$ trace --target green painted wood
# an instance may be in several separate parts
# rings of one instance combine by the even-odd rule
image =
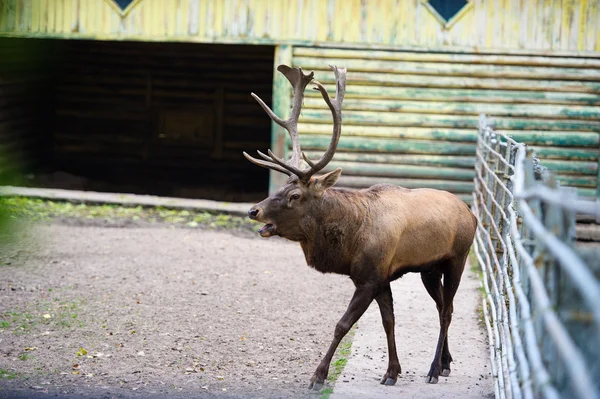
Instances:
[[[593,176],[595,180],[598,171],[598,162],[581,162],[583,161],[574,162],[569,160],[565,161],[557,160],[552,160],[546,159],[542,164],[550,170],[558,174],[563,173],[575,174],[588,175]]]
[[[451,76],[436,76],[433,80],[431,76],[415,75],[403,75],[384,73],[353,72],[348,74],[347,81],[348,85],[362,85],[410,87],[421,87],[467,89],[515,90],[554,92],[585,93],[600,93],[600,83],[583,81],[540,80],[512,79],[478,78]],[[317,78],[324,84],[335,83],[335,78],[324,75]]]
[[[451,143],[420,140],[400,140],[380,139],[376,140],[364,138],[350,137],[345,137],[343,135],[338,144],[338,152],[345,151],[354,151],[365,152],[367,151],[393,153],[414,154],[457,155],[474,155],[476,146],[470,143]],[[304,150],[324,150],[328,147],[331,137],[329,136],[318,136],[315,135],[302,137],[302,145]]]
[[[402,62],[374,59],[356,59],[324,57],[312,57],[294,56],[294,64],[308,71],[313,70],[318,71],[326,69],[327,65],[337,65],[346,67],[349,71],[358,72],[410,74],[416,74],[434,76],[465,76],[491,78],[503,78],[555,80],[583,80],[600,81],[600,69],[585,69],[577,68],[522,66],[518,65],[507,65],[425,62]]]
[[[564,185],[572,187],[593,188],[595,189],[597,184],[597,177],[595,176],[566,175],[562,174],[557,174],[556,176],[563,186]]]
[[[585,105],[600,105],[600,95],[592,93],[543,92],[530,91],[508,90],[463,89],[423,88],[375,86],[348,85],[346,91],[346,99],[359,98],[402,100],[436,101],[490,103],[512,103],[535,104],[562,104]],[[312,93],[308,91],[305,95],[317,97],[319,93]]]
[[[344,125],[405,126],[414,126],[448,128],[469,128],[476,129],[479,117],[458,115],[441,115],[411,114],[384,112],[360,111],[344,111],[343,116]],[[494,126],[498,129],[521,130],[538,130],[583,131],[600,132],[600,121],[560,120],[499,118],[494,118]],[[325,110],[304,109],[301,118],[303,123],[331,122],[331,113]]]
[[[294,57],[324,58],[331,57],[349,59],[370,59],[411,62],[427,62],[473,64],[498,65],[548,66],[583,68],[600,68],[600,58],[565,57],[530,55],[496,54],[475,54],[471,53],[463,54],[454,52],[406,51],[367,50],[353,49],[346,49],[327,47],[299,47],[294,47]]]
[[[292,50],[291,46],[285,45],[276,46],[274,61],[274,68],[272,106],[274,113],[282,118],[287,118],[291,105],[292,88],[286,78],[276,70],[277,66],[281,64],[290,65],[292,62]],[[271,150],[278,156],[283,158],[286,154],[286,139],[288,139],[288,134],[286,130],[272,121],[271,126],[272,131]],[[285,183],[286,176],[279,172],[270,170],[269,193],[275,192],[281,185]],[[263,110],[257,104],[257,112],[263,112]],[[264,117],[268,118],[268,115],[263,113]]]
[[[438,128],[406,126],[402,127],[365,125],[350,125],[346,124],[343,128],[343,136],[382,138],[438,140],[464,142],[476,142],[476,132],[471,128]],[[534,145],[543,145],[573,147],[597,147],[600,143],[600,134],[593,132],[559,131],[511,131],[504,129],[506,133],[518,141],[522,141]],[[299,123],[299,130],[303,136],[314,134],[330,134],[331,128],[329,121],[322,121],[326,123]]]
[[[341,187],[362,188],[369,187],[375,184],[390,184],[413,189],[418,188],[431,188],[445,190],[455,193],[471,193],[473,189],[473,183],[471,182],[424,179],[404,179],[384,177],[356,176],[345,176],[342,174],[338,181],[337,185]]]
[[[432,101],[417,101],[386,99],[351,99],[344,100],[344,111],[356,110],[361,111],[370,111],[404,113],[445,114],[478,116],[483,113],[497,117],[505,116],[512,117],[545,117],[553,119],[575,119],[596,120],[600,119],[600,107],[592,106],[537,104],[511,104],[502,103],[498,104]],[[305,109],[326,109],[326,105],[320,97],[306,97],[304,104]]]
[[[343,137],[348,137],[352,136],[361,137],[409,139],[440,140],[466,142],[476,142],[476,133],[471,129],[450,129],[440,128],[418,127],[369,126],[344,124],[343,129]],[[331,126],[330,121],[324,121],[324,123],[299,123],[299,130],[303,136],[308,135],[322,135],[331,134]]]
[[[554,147],[530,146],[530,147],[540,159],[563,159],[575,161],[577,160],[588,161],[597,161],[599,153],[598,149],[578,149]]]
[[[382,181],[401,185],[444,188],[457,193],[465,186],[452,186],[451,182],[471,180],[479,115],[483,113],[491,116],[495,128],[530,146],[552,172],[557,172],[565,184],[577,187],[587,194],[598,187],[600,144],[600,58],[558,57],[516,55],[434,53],[413,51],[372,51],[349,49],[294,47],[293,64],[315,72],[315,78],[330,88],[334,81],[327,64],[348,67],[348,77],[343,112],[344,125],[338,150],[329,169],[341,165],[345,172],[339,184],[361,188]],[[318,158],[328,145],[331,132],[331,115],[319,93],[307,92],[300,123],[303,146],[312,158]]]
[[[560,132],[538,132],[516,131],[505,131],[505,132],[517,141],[526,143],[530,145],[547,146],[578,147],[597,147],[600,143],[600,134],[593,132],[568,132],[564,131]]]
[[[578,195],[584,197],[597,198],[597,189],[587,188],[579,188],[578,186],[577,191]]]
[[[433,155],[421,154],[417,155],[401,154],[377,153],[378,152],[368,153],[346,152],[337,151],[334,157],[334,162],[341,161],[363,163],[377,163],[407,165],[434,166],[465,168],[472,169],[474,166],[474,157],[470,156],[463,156]],[[304,151],[310,159],[317,159],[323,155],[323,151]]]
[[[361,176],[386,177],[409,178],[439,179],[450,180],[465,180],[470,181],[474,178],[475,174],[473,169],[454,168],[444,167],[432,167],[409,165],[400,165],[379,163],[349,162],[334,160],[324,169],[327,171],[333,170],[338,167],[342,167],[344,175]]]

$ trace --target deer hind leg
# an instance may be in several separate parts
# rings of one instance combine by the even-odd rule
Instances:
[[[431,383],[437,383],[440,374],[443,376],[449,376],[451,368],[452,357],[449,351],[448,340],[448,329],[452,320],[453,304],[454,297],[459,285],[467,254],[442,262],[430,272],[420,274],[426,289],[435,302],[438,310],[440,323],[440,333],[433,362],[426,378],[426,382]],[[444,286],[441,283],[442,272],[444,276]]]
[[[396,347],[394,330],[395,322],[393,308],[393,301],[391,289],[389,283],[387,283],[375,298],[379,306],[385,332],[387,337],[388,351],[388,368],[386,373],[381,381],[381,384],[390,385],[394,385],[397,381],[398,374],[401,373],[401,367],[398,358]]]
[[[421,279],[427,291],[434,301],[435,301],[438,312],[440,323],[440,327],[442,327],[442,313],[444,301],[443,294],[443,287],[441,282],[442,274],[437,268],[435,268],[429,272],[421,272]],[[447,333],[443,343],[441,361],[440,367],[437,369],[438,375],[432,378],[429,374],[425,382],[436,383],[441,369],[441,374],[447,377],[450,373],[450,363],[452,359],[448,346],[447,339]],[[437,350],[436,355],[433,359],[437,359]]]
[[[334,338],[326,354],[317,368],[310,382],[309,389],[318,391],[322,388],[327,377],[331,360],[340,342],[350,329],[359,319],[369,306],[378,293],[377,287],[370,286],[357,286],[349,305],[346,311],[335,327]]]

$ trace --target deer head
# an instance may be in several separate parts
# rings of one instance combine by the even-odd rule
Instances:
[[[278,171],[290,176],[286,183],[276,192],[251,208],[248,213],[250,218],[266,224],[258,232],[264,237],[278,235],[296,241],[303,241],[307,239],[309,225],[314,222],[314,216],[324,191],[335,184],[341,173],[341,168],[317,177],[313,176],[325,167],[332,159],[336,150],[341,133],[342,117],[341,109],[345,92],[346,78],[346,69],[331,66],[336,78],[336,98],[331,98],[322,84],[314,80],[315,90],[319,91],[330,109],[333,117],[333,133],[328,149],[318,161],[313,162],[301,150],[298,128],[298,121],[306,87],[313,79],[314,73],[304,74],[301,68],[291,68],[281,64],[277,70],[283,74],[292,85],[294,94],[290,117],[286,120],[279,118],[255,93],[251,93],[273,121],[287,130],[292,142],[292,155],[288,161],[277,157],[270,149],[267,155],[257,150],[262,160],[254,158],[244,152],[244,156],[250,161],[260,166]],[[308,164],[307,168],[301,170],[300,163],[301,157]]]

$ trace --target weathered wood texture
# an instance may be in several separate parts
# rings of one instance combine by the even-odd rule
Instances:
[[[50,114],[44,105],[50,91],[49,84],[49,54],[48,47],[44,41],[40,40],[16,39],[0,39],[0,184],[18,183],[17,177],[36,168],[48,155],[45,151],[48,145],[49,137],[46,127],[50,119]]]
[[[298,0],[280,1],[256,0],[139,0],[123,14],[111,0],[3,0],[0,4],[0,32],[7,34],[81,38],[193,41],[214,42],[325,43],[397,46],[414,46],[431,48],[450,47],[476,49],[517,49],[551,51],[600,51],[600,8],[598,0],[511,0],[497,1],[471,0],[471,7],[447,29],[427,8],[422,0],[379,0],[375,1],[353,0]]]
[[[375,51],[294,47],[293,63],[307,71],[314,70],[316,78],[333,91],[333,75],[326,64],[348,67],[346,96],[343,109],[343,130],[337,153],[327,170],[341,166],[345,170],[339,184],[355,187],[362,187],[384,181],[412,187],[424,186],[448,189],[469,200],[474,174],[473,165],[479,113],[492,114],[496,128],[531,146],[549,169],[553,170],[565,185],[577,187],[582,195],[596,196],[598,188],[598,158],[600,154],[600,56],[583,58],[558,57],[427,53],[398,51]],[[317,92],[308,90],[299,124],[303,147],[312,158],[317,158],[329,143],[331,132],[331,114]]]
[[[159,43],[81,41],[63,41],[56,66],[54,152],[56,165],[63,170],[70,165],[87,166],[101,177],[118,178],[133,185],[141,179],[157,182],[152,193],[166,195],[194,196],[196,188],[214,185],[214,193],[208,195],[231,201],[232,197],[219,196],[219,191],[226,186],[240,195],[246,192],[258,192],[257,198],[267,193],[267,171],[260,168],[250,171],[241,151],[253,148],[268,149],[271,132],[268,118],[263,118],[262,110],[249,94],[253,90],[271,105],[274,48],[259,46],[213,45],[178,43],[163,44]],[[197,191],[198,195],[206,196],[205,191]]]

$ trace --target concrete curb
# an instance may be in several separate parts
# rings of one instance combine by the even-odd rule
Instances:
[[[87,191],[56,189],[34,188],[11,186],[0,186],[0,196],[17,196],[93,204],[112,204],[134,206],[159,207],[204,211],[212,213],[223,213],[240,216],[246,216],[248,211],[253,204],[247,203],[232,203],[198,199],[188,199],[180,198],[118,193],[104,193],[91,191]]]

